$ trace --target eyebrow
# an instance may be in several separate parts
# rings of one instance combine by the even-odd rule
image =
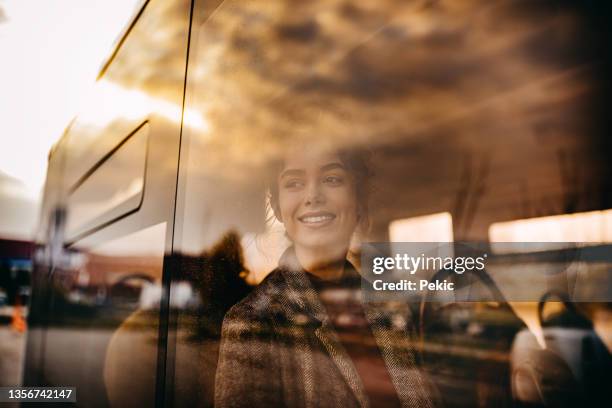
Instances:
[[[280,179],[291,176],[300,176],[305,174],[305,170],[295,169],[289,169],[285,170],[280,174],[279,179]]]
[[[306,171],[302,169],[287,169],[280,174],[279,179],[282,179],[286,177],[293,176],[300,176],[305,175]],[[323,172],[329,171],[335,169],[340,169],[345,170],[345,166],[340,163],[336,162],[332,162],[325,165],[320,168],[320,171]]]
[[[324,172],[327,171],[335,169],[339,169],[346,170],[344,165],[341,165],[343,164],[337,162],[333,162],[325,165],[320,168],[320,171]]]

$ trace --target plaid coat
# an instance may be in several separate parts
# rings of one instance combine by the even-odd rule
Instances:
[[[302,269],[281,266],[270,274],[253,292],[229,311],[224,319],[215,389],[215,405],[219,407],[329,407],[333,406],[352,407],[369,407],[369,402],[361,380],[349,356],[343,347],[310,281]],[[364,310],[402,406],[407,407],[430,407],[436,405],[435,391],[423,372],[416,365],[413,330],[395,330],[382,323],[394,313],[410,316],[409,308],[405,306],[399,310],[395,307],[393,311],[381,304],[364,304]]]

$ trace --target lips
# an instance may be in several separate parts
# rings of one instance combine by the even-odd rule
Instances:
[[[332,213],[328,212],[311,212],[298,217],[298,220],[305,224],[312,225],[320,225],[325,224],[335,219],[336,215]]]

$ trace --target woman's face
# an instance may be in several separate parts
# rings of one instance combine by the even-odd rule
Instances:
[[[328,154],[310,155],[296,152],[286,158],[284,167],[278,178],[278,205],[277,212],[285,228],[297,251],[302,250],[315,250],[327,254],[346,254],[353,233],[357,224],[357,202],[353,176],[347,170],[337,154]]]

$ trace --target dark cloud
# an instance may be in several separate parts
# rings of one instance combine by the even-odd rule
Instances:
[[[390,169],[380,171],[392,180],[400,167],[421,178],[412,180],[416,196],[423,197],[421,209],[413,196],[401,208],[415,207],[415,212],[431,210],[431,201],[439,202],[441,211],[449,206],[465,156],[492,158],[492,175],[502,181],[496,187],[500,200],[489,199],[488,205],[508,205],[515,198],[514,181],[533,176],[534,184],[556,186],[558,169],[554,149],[572,148],[591,143],[586,125],[592,117],[587,107],[597,89],[588,67],[592,63],[587,22],[565,1],[512,1],[448,0],[430,1],[366,0],[358,2],[339,0],[245,2],[226,0],[211,14],[203,13],[194,25],[199,40],[190,60],[190,108],[204,112],[210,127],[198,143],[208,157],[199,168],[203,171],[222,171],[224,176],[252,178],[252,168],[278,156],[286,146],[307,142],[312,145],[365,146],[396,151],[397,161],[388,161]],[[547,189],[535,189],[530,193],[534,200]]]
[[[312,20],[305,21],[295,24],[279,24],[276,29],[278,35],[281,40],[285,40],[301,42],[305,42],[314,41],[319,33],[319,28],[317,23]]]

